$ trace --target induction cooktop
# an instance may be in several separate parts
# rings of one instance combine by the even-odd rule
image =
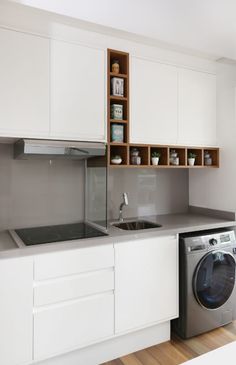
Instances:
[[[86,223],[82,222],[81,223],[65,224],[61,225],[57,225],[37,227],[29,228],[17,229],[14,231],[17,235],[23,242],[27,246],[56,242],[81,239],[97,237],[102,236],[107,236],[107,234],[101,231]]]

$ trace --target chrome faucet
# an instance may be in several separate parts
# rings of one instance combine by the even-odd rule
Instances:
[[[120,205],[119,212],[119,222],[123,222],[124,221],[123,216],[123,208],[124,206],[128,206],[128,197],[127,193],[123,193],[122,195],[123,199],[123,201]]]

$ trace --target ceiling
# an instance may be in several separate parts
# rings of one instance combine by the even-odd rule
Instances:
[[[39,0],[15,0],[16,2],[50,11],[106,26],[130,32],[154,39],[165,43],[171,45],[207,54],[216,58],[225,57],[236,60],[236,0],[116,0]]]

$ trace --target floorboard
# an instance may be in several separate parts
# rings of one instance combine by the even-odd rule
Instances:
[[[186,361],[220,347],[226,344],[236,340],[236,320],[228,325],[190,339],[184,340],[173,334],[171,340],[162,344],[157,345],[120,358],[113,361],[108,362],[102,365],[178,365],[183,363]]]

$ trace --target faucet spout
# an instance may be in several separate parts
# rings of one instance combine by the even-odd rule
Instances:
[[[123,201],[120,205],[119,212],[119,222],[123,222],[124,221],[123,216],[123,208],[124,206],[128,206],[128,197],[127,193],[123,193],[122,198],[123,196]]]

